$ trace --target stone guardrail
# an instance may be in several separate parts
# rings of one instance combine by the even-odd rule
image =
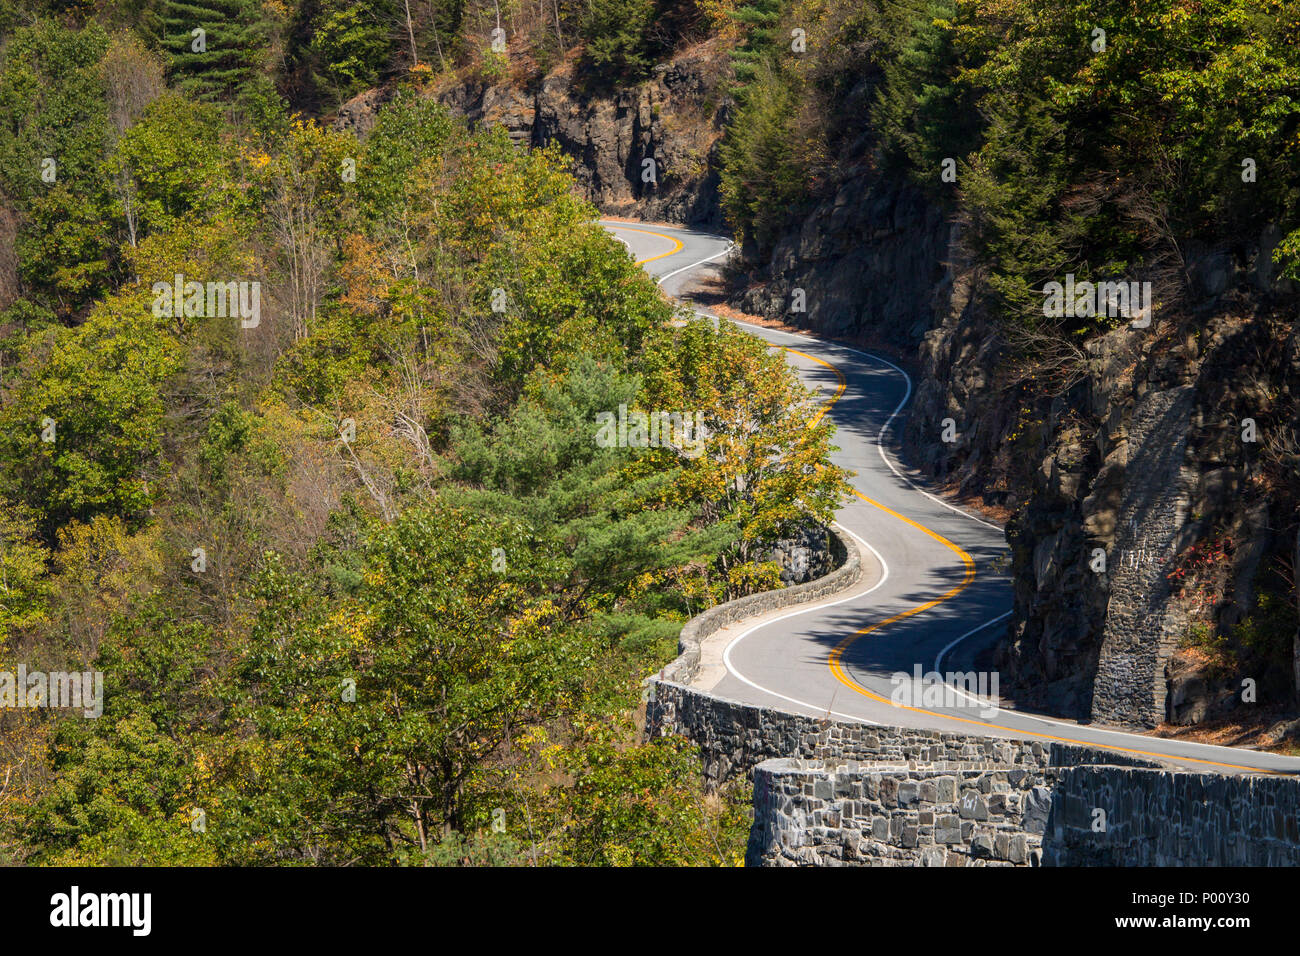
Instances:
[[[1300,780],[1292,776],[1229,775],[1111,766],[1083,765],[1061,770],[1051,795],[1051,810],[1042,840],[1043,866],[1300,866]],[[1098,808],[1105,811],[1104,826],[1098,826]]]
[[[1041,866],[1042,838],[1051,808],[1052,788],[1060,771],[1046,766],[987,768],[957,763],[936,768],[884,763],[861,768],[790,759],[772,759],[759,764],[754,773],[755,819],[746,856],[748,866],[844,865],[907,866]]]
[[[647,681],[667,681],[688,685],[697,675],[701,658],[701,644],[706,638],[727,625],[777,609],[812,602],[855,585],[862,575],[861,555],[851,536],[838,534],[832,527],[828,532],[836,569],[821,577],[798,585],[757,593],[715,606],[689,620],[682,629],[678,640],[679,656]]]
[[[753,774],[755,818],[746,860],[756,865],[1056,865],[1300,865],[1300,780],[1205,775],[1176,770],[1158,762],[1082,745],[878,725],[806,715],[732,700],[689,685],[699,672],[702,641],[726,625],[787,606],[808,603],[855,585],[862,575],[860,554],[851,541],[832,533],[832,546],[845,556],[834,572],[804,584],[754,595],[714,607],[688,622],[679,636],[679,657],[647,680],[646,737],[680,734],[698,745],[706,784],[711,790],[743,774]],[[1107,829],[1095,829],[1098,809],[1106,810]]]
[[[832,762],[857,761],[868,764],[897,762],[931,766],[961,766],[965,768],[1064,767],[1093,764],[1159,768],[1160,763],[1081,745],[873,724],[802,715],[788,711],[731,700],[704,690],[652,678],[645,723],[647,736],[682,735],[698,746],[706,785],[713,789],[749,771],[765,760],[787,758]]]
[[[1300,864],[1300,781],[1292,777],[1232,776],[1148,767],[1072,762],[1089,755],[1078,749],[1038,765],[993,766],[954,762],[885,761],[872,763],[770,758],[754,767],[754,821],[746,856],[749,866],[800,866],[1295,866]],[[1094,760],[1108,760],[1112,755],[1092,754]]]

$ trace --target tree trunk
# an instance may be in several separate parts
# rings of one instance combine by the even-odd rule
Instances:
[[[415,67],[419,66],[418,56],[412,23],[409,0],[404,0],[405,16],[413,62],[412,66]]]

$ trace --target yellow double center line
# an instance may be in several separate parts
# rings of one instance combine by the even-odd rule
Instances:
[[[616,228],[622,231],[633,232],[665,239],[673,243],[674,247],[668,251],[635,261],[633,265],[641,265],[674,255],[681,251],[684,246],[681,241],[671,236],[656,232],[617,225]]]
[[[860,499],[929,536],[956,554],[964,565],[964,575],[960,583],[936,598],[862,628],[845,637],[830,653],[828,662],[831,672],[840,683],[857,693],[880,703],[932,717],[975,725],[980,727],[1007,730],[1019,735],[1167,760],[1172,759],[1258,773],[1277,774],[1277,771],[1188,757],[1175,757],[1165,754],[1084,741],[1042,733],[1002,727],[993,723],[931,711],[897,703],[864,687],[849,675],[842,662],[845,653],[858,639],[894,623],[930,609],[952,598],[972,583],[976,575],[975,561],[961,547],[936,532],[866,496],[855,488],[852,493]],[[844,394],[847,383],[843,373],[828,361],[794,348],[782,347],[782,351],[791,352],[830,369],[835,374],[838,384],[835,394],[825,403],[810,425],[815,425]]]
[[[964,567],[963,579],[960,583],[937,598],[858,630],[844,638],[831,652],[828,662],[831,670],[838,681],[855,692],[878,702],[935,718],[965,723],[981,727],[1009,731],[1018,735],[1161,759],[1223,767],[1255,773],[1278,774],[1282,772],[1190,757],[1173,757],[1166,754],[1085,741],[1026,730],[1018,730],[983,721],[940,713],[898,704],[863,687],[848,674],[842,662],[845,652],[860,638],[893,623],[930,609],[960,593],[974,580],[976,573],[975,561],[954,542],[853,489],[858,498],[922,532],[945,546],[960,558]],[[810,425],[815,425],[844,394],[847,384],[843,373],[828,361],[797,349],[782,347],[783,351],[791,352],[830,369],[835,374],[838,384],[836,391],[814,418]],[[635,229],[620,225],[616,228],[666,239],[675,245],[672,250],[637,261],[638,265],[677,254],[683,247],[682,242],[671,236],[642,229]]]
[[[970,555],[952,541],[853,488],[852,493],[862,500],[925,534],[954,552],[964,564],[963,581],[938,597],[860,629],[844,638],[829,654],[829,667],[838,681],[856,692],[872,699],[896,706],[901,706],[867,689],[850,677],[841,664],[845,651],[861,637],[901,620],[930,609],[953,597],[967,587],[976,577],[976,565]],[[838,385],[835,393],[823,406],[810,425],[815,425],[843,395],[847,386],[846,378],[839,369],[825,360],[797,349],[784,347],[783,351],[791,352],[830,369],[836,376]],[[932,712],[919,710],[916,712],[928,714]]]

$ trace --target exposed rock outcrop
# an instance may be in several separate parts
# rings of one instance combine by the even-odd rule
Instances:
[[[782,586],[800,584],[817,579],[829,573],[835,565],[830,540],[827,529],[812,523],[799,529],[788,537],[782,538],[774,542],[766,558],[779,566]]]
[[[754,272],[755,282],[732,302],[743,311],[820,331],[833,336],[857,335],[865,331],[911,350],[934,323],[936,307],[946,310],[951,290],[946,268],[950,229],[942,214],[914,188],[897,186],[864,171],[845,180],[832,197],[818,204],[799,224],[776,243],[769,260]],[[751,262],[757,253],[746,250]]]
[[[554,143],[573,160],[573,173],[584,195],[605,214],[654,221],[675,222],[718,231],[723,227],[718,194],[717,147],[731,106],[724,85],[729,74],[726,57],[707,44],[655,67],[649,80],[611,93],[584,89],[576,76],[573,62],[564,64],[529,86],[509,79],[493,83],[473,78],[446,83],[429,94],[472,124],[504,128],[515,143],[528,147],[542,147]],[[374,126],[379,110],[396,92],[391,88],[366,90],[340,106],[334,125],[364,137]]]
[[[1266,231],[1252,249],[1187,249],[1184,287],[1150,329],[1119,328],[1078,350],[1010,341],[1006,330],[985,308],[980,269],[963,255],[960,234],[913,186],[865,172],[852,175],[777,241],[769,261],[747,260],[750,282],[732,301],[741,309],[834,335],[885,343],[920,358],[915,397],[902,429],[907,460],[928,475],[1013,512],[1007,535],[1013,551],[1016,610],[997,656],[1004,684],[1018,703],[1081,719],[1135,727],[1207,719],[1244,702],[1224,689],[1249,675],[1259,686],[1258,703],[1292,700],[1291,673],[1265,664],[1265,656],[1237,664],[1260,673],[1211,676],[1175,656],[1195,626],[1229,628],[1255,610],[1259,569],[1275,546],[1269,528],[1290,526],[1285,457],[1300,431],[1300,340],[1282,311],[1296,290],[1275,276],[1270,257],[1277,230]],[[1243,437],[1247,418],[1270,434],[1253,443]],[[940,440],[946,418],[955,428],[955,441]],[[807,311],[791,308],[800,297]]]
[[[554,143],[574,159],[574,175],[584,193],[603,213],[653,221],[680,222],[715,230],[723,227],[719,203],[716,151],[729,106],[722,84],[726,74],[716,53],[705,50],[683,55],[656,67],[649,81],[608,94],[582,90],[571,63],[556,69],[528,91],[510,83],[492,84],[474,82],[448,87],[437,94],[439,100],[474,123],[504,127],[515,142],[538,148]]]

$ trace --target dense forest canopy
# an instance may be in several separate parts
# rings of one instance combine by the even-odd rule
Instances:
[[[713,603],[780,584],[763,546],[794,528],[831,519],[845,476],[828,462],[832,428],[782,359],[747,334],[684,319],[599,225],[556,151],[521,151],[500,131],[473,130],[409,86],[389,101],[364,141],[319,117],[321,102],[387,75],[401,64],[390,7],[221,1],[75,8],[9,5],[0,10],[0,187],[15,260],[0,338],[0,669],[103,672],[103,712],[96,719],[21,706],[0,709],[0,860],[31,863],[737,863],[747,830],[743,793],[703,798],[695,751],[677,739],[637,745],[633,725],[643,677],[671,659],[682,622]],[[609,447],[594,440],[599,415],[623,408],[694,414],[703,446]],[[457,56],[463,7],[422,6],[420,37]]]
[[[744,793],[702,794],[696,752],[680,739],[634,743],[641,678],[671,658],[682,622],[714,603],[780,584],[766,547],[793,528],[831,520],[846,477],[828,462],[833,430],[782,359],[751,337],[679,316],[575,192],[568,161],[556,150],[522,151],[500,130],[471,129],[428,95],[436,81],[532,83],[566,63],[593,94],[641,81],[663,60],[703,40],[719,40],[732,78],[719,166],[722,205],[739,241],[763,253],[862,166],[914,183],[958,222],[1001,316],[1039,342],[1080,344],[1108,322],[1045,323],[1039,289],[1053,275],[1137,273],[1177,297],[1185,243],[1255,243],[1269,229],[1277,270],[1300,280],[1300,5],[1294,0],[509,0],[0,0],[0,669],[102,670],[105,708],[98,718],[0,707],[0,863],[738,863],[747,830]],[[699,413],[707,427],[706,449],[605,447],[593,440],[598,416],[621,407]],[[330,122],[339,104],[380,84],[392,93],[363,139]]]

